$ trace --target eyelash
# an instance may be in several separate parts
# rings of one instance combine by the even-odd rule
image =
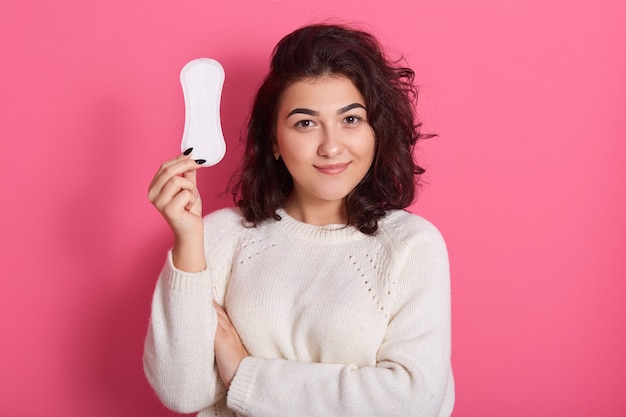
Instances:
[[[349,115],[344,118],[343,121],[350,125],[353,125],[363,121],[363,118],[359,116],[355,115]],[[313,127],[311,126],[315,123],[311,120],[305,119],[306,120],[301,120],[297,122],[296,122],[295,126],[301,128],[306,128]]]
[[[348,124],[355,124],[363,120],[360,116],[354,115],[350,115],[344,118],[344,119],[347,123],[348,119],[353,119],[353,121],[352,122],[348,122]]]
[[[310,128],[313,123],[313,121],[309,120],[301,120],[297,122],[296,122],[295,126],[299,128]],[[304,125],[305,123],[309,125]]]

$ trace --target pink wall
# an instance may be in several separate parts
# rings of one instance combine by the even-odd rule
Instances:
[[[0,1],[0,177],[2,182],[0,314],[0,415],[13,416],[57,415],[72,416],[171,416],[152,394],[142,374],[141,356],[152,288],[170,238],[165,224],[145,199],[147,186],[159,163],[177,152],[185,113],[177,74],[188,60],[204,55],[220,59],[226,70],[222,115],[229,148],[225,162],[201,173],[207,210],[230,204],[229,197],[216,198],[237,160],[237,138],[253,92],[264,73],[271,48],[282,35],[303,24],[333,16],[367,24],[385,44],[405,53],[422,86],[421,118],[441,136],[423,144],[421,159],[428,168],[428,184],[414,209],[437,224],[448,240],[453,270],[453,358],[458,390],[455,417],[625,416],[626,337],[625,332],[626,136],[626,11],[623,1],[395,1],[357,0],[105,1]]]

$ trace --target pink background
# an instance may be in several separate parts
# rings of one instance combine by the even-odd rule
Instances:
[[[551,1],[236,0],[226,1],[6,1],[0,2],[0,177],[2,184],[0,291],[0,414],[6,416],[172,416],[153,395],[142,374],[141,355],[153,285],[171,240],[168,228],[146,199],[146,187],[159,164],[178,152],[185,112],[178,74],[185,62],[204,55],[220,60],[226,69],[222,114],[229,150],[223,163],[201,174],[206,210],[232,204],[228,196],[218,197],[239,156],[238,136],[254,91],[266,70],[269,51],[280,37],[300,25],[333,17],[367,25],[391,50],[404,52],[421,85],[420,113],[427,129],[440,133],[438,138],[422,143],[420,159],[428,169],[428,183],[413,210],[433,221],[445,234],[451,255],[453,298],[453,362],[457,384],[456,417],[626,416],[626,289],[625,222],[626,206],[626,12],[623,0]]]

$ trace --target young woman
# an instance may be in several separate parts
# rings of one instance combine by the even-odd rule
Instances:
[[[188,151],[161,165],[149,188],[149,198],[174,230],[175,242],[157,282],[144,355],[145,374],[162,401],[173,410],[205,416],[450,416],[454,401],[454,387],[450,363],[450,309],[449,268],[445,243],[436,228],[424,219],[403,210],[414,201],[416,180],[423,171],[413,160],[414,145],[421,136],[413,111],[417,96],[411,70],[388,62],[376,40],[368,33],[337,25],[308,25],[284,37],[274,49],[270,71],[257,93],[250,118],[242,167],[232,183],[237,208],[219,210],[202,219],[201,202],[196,185],[197,164]]]

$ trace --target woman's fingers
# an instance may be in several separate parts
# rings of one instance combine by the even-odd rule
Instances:
[[[194,210],[195,207],[200,205],[199,195],[197,189],[193,183],[185,178],[181,177],[173,177],[164,187],[160,193],[153,202],[154,206],[162,213],[171,224],[176,221],[180,220],[190,212],[197,215],[201,215],[201,208]]]
[[[164,170],[177,163],[182,160],[188,159],[190,160],[191,158],[183,153],[181,153],[174,158],[163,163],[159,168],[155,174],[150,185],[149,184],[149,188],[153,188],[154,185],[157,179]]]
[[[156,173],[148,189],[148,198],[166,220],[174,234],[174,245],[172,249],[172,257],[174,265],[179,269],[190,272],[196,272],[204,270],[206,266],[203,238],[202,204],[196,185],[196,172],[200,167],[199,163],[191,159],[186,152],[162,164]]]
[[[172,159],[163,163],[155,175],[148,189],[148,199],[166,219],[176,235],[180,237],[190,232],[196,233],[201,230],[202,214],[201,200],[196,184],[196,172],[201,166],[187,155],[183,153]]]
[[[214,301],[214,306],[216,310],[218,318],[218,326],[220,329],[228,331],[229,330],[234,329],[230,320],[224,309],[216,303]]]
[[[214,306],[217,312],[218,324],[218,333],[216,336],[216,344],[223,344],[233,349],[234,351],[245,352],[245,349],[238,333],[224,309],[214,302]],[[219,334],[221,330],[222,334]]]
[[[183,173],[182,176],[192,182],[194,185],[195,187],[197,184],[196,180],[197,176],[197,173],[198,169],[191,169],[193,170],[189,170]],[[198,167],[199,168],[201,166],[196,163],[196,164]]]
[[[197,195],[187,190],[183,190],[174,196],[163,209],[162,211],[166,218],[172,223],[182,220],[195,206],[198,200]]]
[[[197,200],[198,195],[197,184],[196,177],[197,179],[197,169],[193,169],[195,170],[189,170],[182,174],[182,177],[188,181],[192,184],[193,184],[194,190],[194,198],[190,200],[190,201],[185,207],[186,210],[190,211],[192,210],[194,205]]]
[[[195,186],[195,171],[202,167],[196,161],[183,154],[181,154],[173,159],[162,164],[154,176],[148,190],[148,198],[153,203],[167,182],[173,177],[178,176],[182,176],[190,172],[194,172],[193,178],[193,182]]]
[[[215,337],[215,354],[218,371],[223,382],[228,387],[234,376],[241,360],[246,357],[248,353],[243,344],[235,328],[231,322],[225,310],[220,306],[214,302],[214,306],[217,313],[218,324]]]
[[[188,179],[182,176],[175,176],[170,178],[153,198],[152,203],[159,211],[163,211],[168,204],[180,193],[188,192],[194,199],[197,198],[197,189],[195,184]]]

